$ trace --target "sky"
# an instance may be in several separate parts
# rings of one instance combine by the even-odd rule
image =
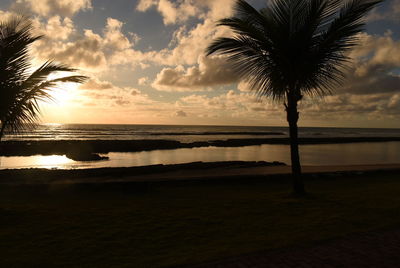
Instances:
[[[67,84],[53,92],[54,102],[42,104],[42,122],[47,123],[141,124],[212,125],[249,125],[286,126],[286,119],[283,104],[266,99],[258,99],[247,87],[245,81],[239,81],[236,75],[230,71],[224,59],[219,56],[206,57],[203,52],[214,38],[230,35],[228,29],[215,26],[218,20],[232,15],[234,0],[25,0],[0,0],[0,20],[6,20],[11,13],[22,13],[31,16],[35,29],[35,34],[44,34],[44,38],[33,45],[31,49],[34,65],[38,66],[50,59],[80,69],[79,73],[89,76],[90,80],[85,85]],[[387,0],[367,16],[366,31],[360,35],[360,44],[350,54],[352,61],[345,82],[330,95],[323,98],[305,97],[300,104],[300,126],[365,127],[400,128],[400,0]],[[268,0],[248,0],[256,8],[265,7]]]

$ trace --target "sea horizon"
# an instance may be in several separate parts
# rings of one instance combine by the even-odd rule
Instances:
[[[12,168],[35,168],[78,169],[112,167],[144,166],[162,164],[177,164],[193,162],[246,161],[280,161],[290,165],[289,146],[283,141],[289,137],[288,127],[270,126],[218,126],[192,125],[118,124],[41,124],[36,129],[13,135],[5,135],[4,142],[20,142],[21,144],[12,144],[13,148],[22,152],[11,155],[4,155],[0,158],[1,162],[1,169]],[[308,139],[312,144],[300,145],[302,163],[306,165],[342,165],[400,163],[400,129],[374,128],[299,127],[299,137]],[[74,161],[66,156],[68,149],[94,146],[94,143],[86,144],[90,141],[103,141],[102,145],[96,145],[99,155],[109,159],[102,161]],[[120,142],[136,141],[137,145],[131,149],[121,150]],[[60,146],[65,148],[55,154],[51,153],[56,143]],[[33,143],[37,144],[35,152],[31,154],[26,151]],[[338,139],[347,139],[351,142],[340,143]],[[84,142],[73,145],[68,143],[73,141]],[[108,152],[103,152],[103,146],[107,147]],[[373,139],[377,138],[384,138],[379,142]],[[363,139],[368,142],[359,142]],[[127,144],[121,148],[131,145]]]
[[[6,134],[2,140],[89,140],[93,139],[118,140],[142,140],[157,139],[174,140],[182,142],[207,141],[237,138],[243,139],[262,138],[277,138],[288,137],[288,126],[244,126],[222,125],[175,125],[153,124],[64,124],[47,123],[38,125],[32,129],[28,129],[16,134]],[[299,137],[400,137],[400,128],[370,128],[348,127],[309,127],[303,126],[299,128]]]
[[[227,125],[221,124],[166,124],[168,123],[163,124],[147,123],[148,124],[136,123],[63,123],[48,122],[44,123],[40,123],[36,126],[48,126],[71,125],[100,125],[123,126],[179,126],[186,127],[184,126],[192,127],[190,126],[197,127],[254,127],[270,127],[285,128],[289,128],[287,124],[277,125],[245,125],[225,124]],[[298,128],[335,128],[342,129],[340,128],[349,129],[347,128],[354,129],[387,129],[400,130],[400,127],[380,127],[350,126],[312,126],[306,125],[304,126],[298,125]]]

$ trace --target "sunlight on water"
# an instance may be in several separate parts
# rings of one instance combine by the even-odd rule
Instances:
[[[17,168],[41,168],[52,169],[57,168],[61,169],[66,168],[72,168],[74,161],[70,159],[65,156],[57,155],[44,156],[40,155],[35,156],[21,157],[0,157],[0,169]]]
[[[289,146],[283,145],[261,145],[259,146],[231,147],[210,147],[187,149],[165,150],[157,150],[144,152],[128,153],[110,153],[106,155],[111,159],[107,161],[83,162],[78,162],[71,160],[64,156],[46,156],[12,157],[0,157],[1,165],[0,169],[13,168],[42,168],[77,169],[86,168],[119,167],[140,166],[160,164],[174,164],[201,161],[205,162],[224,161],[280,161],[289,164],[290,160]],[[301,158],[302,165],[336,165],[385,164],[400,163],[400,142],[385,142],[381,143],[364,143],[342,144],[305,145],[300,146]]]

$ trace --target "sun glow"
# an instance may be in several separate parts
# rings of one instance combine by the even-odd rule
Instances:
[[[63,123],[73,121],[72,117],[73,118],[79,118],[80,116],[76,110],[76,106],[79,105],[83,97],[79,93],[79,84],[73,83],[63,83],[49,92],[52,98],[50,101],[42,102],[40,104],[42,115],[44,119],[44,123]]]
[[[54,89],[50,93],[53,99],[55,105],[60,106],[66,106],[77,94],[78,86],[80,85],[73,83],[65,83]]]
[[[74,161],[68,158],[64,155],[52,155],[50,156],[41,156],[37,157],[36,161],[36,165],[37,165],[43,168],[49,168],[47,169],[56,168],[62,168],[66,165],[73,162]]]

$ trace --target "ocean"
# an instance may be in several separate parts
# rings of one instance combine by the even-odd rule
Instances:
[[[288,127],[250,126],[189,126],[167,125],[114,125],[68,124],[44,124],[31,131],[27,131],[18,135],[6,135],[3,140],[110,140],[131,140],[160,139],[175,140],[185,142],[205,141],[227,139],[275,138],[288,137]],[[400,129],[353,128],[333,128],[311,127],[299,127],[299,137],[400,137]]]
[[[44,155],[0,157],[0,169],[29,168],[70,169],[141,166],[160,164],[175,164],[201,161],[205,162],[224,161],[279,161],[290,164],[290,153],[288,145],[274,144],[259,145],[236,147],[218,147],[186,148],[126,153],[112,152],[102,155],[110,158],[105,161],[81,162],[72,160],[63,155]],[[40,126],[34,130],[16,135],[7,135],[4,140],[42,141],[57,140],[144,140],[151,139],[174,140],[182,142],[211,141],[215,140],[238,139],[279,138],[288,137],[288,127],[208,126],[178,126],[156,125],[119,125],[47,124]],[[300,156],[303,165],[336,165],[389,164],[400,163],[400,142],[365,142],[361,143],[329,144],[300,145]],[[320,138],[345,137],[400,137],[400,129],[337,128],[301,127],[298,132],[300,137]]]

